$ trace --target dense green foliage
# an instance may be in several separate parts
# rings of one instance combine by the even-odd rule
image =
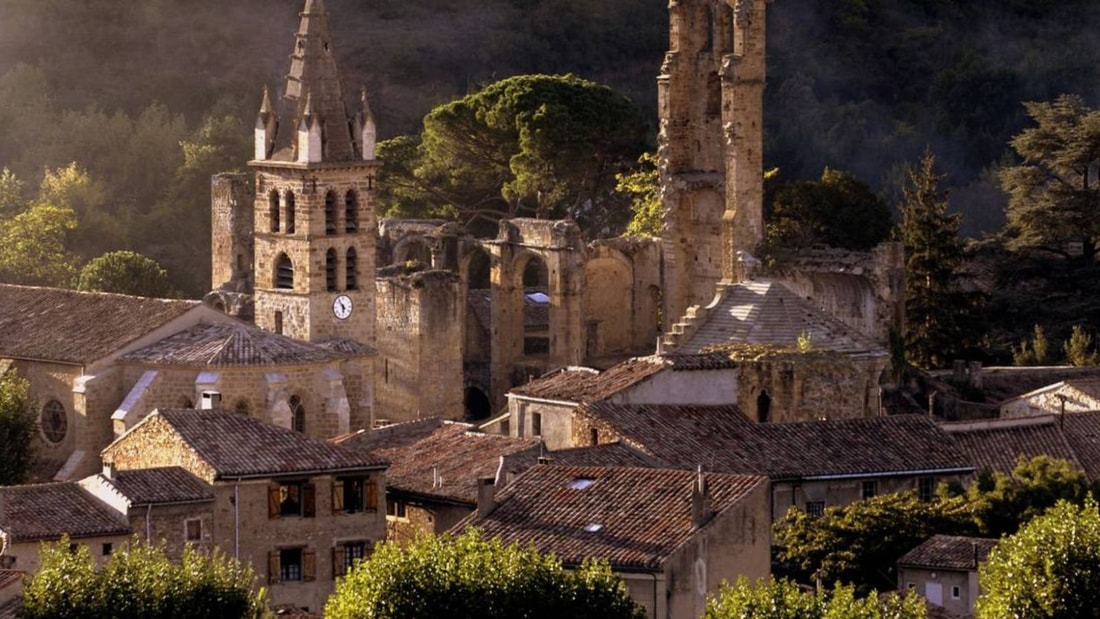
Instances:
[[[0,374],[0,443],[3,447],[0,451],[0,486],[20,484],[26,482],[34,463],[34,438],[37,426],[35,407],[28,395],[28,383],[13,372],[9,371]]]
[[[876,195],[867,184],[847,172],[827,168],[823,171],[819,180],[799,180],[783,184],[775,191],[765,215],[767,242],[771,247],[793,249],[822,245],[860,250],[867,250],[887,239],[892,224],[890,212],[884,200]]]
[[[1061,502],[1048,512],[1025,525],[1017,534],[1002,539],[992,551],[988,560],[978,571],[983,593],[977,600],[976,616],[980,619],[1001,619],[1007,617],[1026,617],[1030,619],[1051,619],[1096,617],[1100,611],[1100,589],[1096,585],[1097,575],[1100,571],[1100,511],[1095,500],[1090,497],[1083,505]]]
[[[1033,124],[1014,138],[1011,143],[1022,163],[1002,170],[1002,185],[1009,197],[1007,226],[1004,231],[1009,249],[1025,252],[1030,251],[1045,252],[1087,263],[1093,262],[1097,252],[1097,239],[1100,235],[1100,131],[1100,111],[1088,107],[1080,96],[1064,95],[1051,102],[1024,103]],[[1069,250],[1073,243],[1079,244],[1078,251]]]
[[[935,157],[927,151],[919,165],[908,167],[901,208],[902,219],[897,230],[897,236],[904,246],[906,263],[905,282],[907,340],[906,345],[908,361],[919,368],[945,367],[967,349],[979,335],[974,332],[980,296],[974,292],[962,290],[960,286],[964,256],[963,245],[959,235],[960,215],[948,213],[947,192],[942,189],[943,176],[935,171]]]
[[[43,547],[41,569],[26,583],[24,614],[25,619],[62,619],[79,617],[83,619],[167,619],[197,617],[251,618],[262,616],[267,609],[263,589],[256,593],[252,589],[255,579],[250,567],[245,567],[218,552],[207,554],[187,546],[179,563],[170,562],[163,547],[149,545],[134,537],[128,549],[119,549],[107,559],[102,570],[98,570],[86,546],[78,545],[75,552],[70,552],[68,539]]]
[[[896,586],[895,565],[898,558],[935,534],[997,537],[1015,532],[1022,525],[1062,500],[1082,503],[1091,488],[1085,476],[1068,462],[1040,456],[1032,459],[1021,458],[1011,476],[984,473],[968,490],[942,493],[930,501],[920,501],[914,492],[882,495],[840,507],[828,507],[822,517],[812,517],[794,508],[776,525],[773,572],[778,576],[791,578],[798,582],[813,583],[819,578],[826,584],[838,582],[854,585],[858,592],[865,594],[873,589],[886,590]]]
[[[895,564],[897,558],[936,533],[960,534],[972,531],[970,507],[963,498],[952,498],[939,501],[921,501],[913,491],[899,494],[886,494],[855,502],[847,506],[827,508],[823,516],[813,517],[793,507],[777,525],[775,533],[774,574],[805,583],[813,583],[818,579],[827,584],[838,582],[855,585],[863,595],[873,589],[888,590],[896,587]]]
[[[709,600],[703,619],[924,619],[927,611],[922,600],[916,596],[894,596],[857,598],[852,587],[838,586],[828,594],[822,591],[815,593],[806,592],[790,581],[767,579],[754,584],[741,577],[734,585],[724,584],[716,597]]]
[[[619,233],[630,218],[627,202],[614,192],[616,174],[633,163],[645,146],[645,127],[633,102],[608,88],[573,76],[527,75],[496,82],[479,91],[433,109],[424,119],[424,126],[415,149],[407,138],[383,144],[381,152],[387,167],[380,184],[382,202],[397,213],[456,219],[468,225],[516,216],[575,219],[592,237]]]
[[[660,195],[658,163],[655,153],[643,153],[639,159],[637,168],[629,172],[620,173],[616,178],[616,192],[630,196],[632,215],[624,235],[638,237],[660,237],[663,227],[663,205]]]
[[[611,573],[607,563],[588,562],[576,569],[565,569],[555,557],[540,555],[536,550],[515,545],[505,547],[499,540],[485,541],[472,529],[457,537],[422,535],[408,545],[380,544],[369,558],[360,563],[340,582],[325,608],[325,617],[333,619],[405,619],[413,617],[450,617],[454,619],[514,619],[518,618],[637,619],[645,616],[643,610],[632,602],[621,579]]]
[[[159,298],[167,297],[170,291],[167,272],[156,261],[132,251],[116,251],[107,253],[89,262],[81,271],[78,283],[78,290],[118,293]]]

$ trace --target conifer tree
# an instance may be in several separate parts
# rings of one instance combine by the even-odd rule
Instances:
[[[969,336],[967,323],[978,301],[977,294],[960,290],[959,279],[963,264],[963,245],[959,236],[961,215],[948,213],[948,193],[940,187],[945,177],[935,171],[935,157],[927,150],[920,163],[908,169],[903,202],[901,206],[902,220],[897,233],[904,246],[906,258],[905,286],[907,333],[907,361],[921,368],[941,367],[949,363],[953,355],[965,349]]]

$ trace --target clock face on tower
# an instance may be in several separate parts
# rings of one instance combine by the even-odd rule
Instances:
[[[352,314],[353,306],[351,298],[346,295],[339,295],[334,299],[333,306],[333,313],[337,318],[342,320],[347,319]]]

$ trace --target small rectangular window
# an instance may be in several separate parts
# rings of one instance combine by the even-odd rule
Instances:
[[[377,507],[377,499],[374,485],[371,478],[338,478],[333,481],[333,512],[350,514],[368,511],[375,511]]]
[[[312,484],[301,481],[286,481],[272,484],[269,488],[269,518],[275,519],[280,517],[297,516],[312,518],[316,516],[316,497],[315,488]]]
[[[184,520],[185,540],[186,543],[196,543],[202,541],[202,520],[199,518],[194,518]]]
[[[915,588],[915,583],[911,582],[908,582],[906,586],[907,590],[914,590]]]
[[[281,582],[295,581],[301,581],[303,578],[303,567],[302,563],[303,555],[301,548],[284,548],[279,551],[280,579]]]
[[[818,517],[823,516],[825,507],[825,501],[807,501],[805,510],[807,515],[813,517]]]
[[[542,436],[542,417],[541,413],[534,412],[536,413],[532,413],[532,436]]]
[[[344,544],[343,549],[343,565],[345,574],[354,567],[355,563],[366,558],[367,550],[367,544],[364,542],[349,542]]]
[[[403,520],[407,520],[407,506],[405,502],[398,500],[391,500],[387,502],[387,517],[391,519]]]
[[[961,590],[959,586],[953,586],[952,589],[952,599],[953,599],[957,600],[961,598]]]
[[[877,481],[873,480],[862,482],[861,497],[863,499],[870,499],[878,495]]]
[[[931,501],[934,495],[935,484],[933,478],[929,477],[922,477],[917,480],[918,496],[921,501]]]
[[[113,543],[102,543],[102,557],[108,557],[112,554],[113,550]]]

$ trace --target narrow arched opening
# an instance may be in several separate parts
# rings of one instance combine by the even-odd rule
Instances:
[[[331,247],[326,253],[325,271],[326,277],[326,291],[333,291],[337,290],[337,251]]]
[[[467,420],[472,421],[480,421],[487,420],[491,415],[491,404],[487,394],[481,388],[474,386],[470,386],[466,388],[465,397],[465,407]]]
[[[349,247],[346,253],[345,276],[345,288],[348,290],[358,290],[358,258],[356,249],[353,247]]]
[[[325,235],[335,235],[337,232],[336,209],[336,197],[333,191],[328,191],[325,196],[324,214],[325,220]]]
[[[280,253],[277,257],[275,263],[275,288],[280,289],[294,289],[294,270],[293,265],[289,257],[284,253]]]
[[[269,206],[269,231],[272,233],[276,233],[280,232],[280,198],[277,190],[273,190],[268,194]]]
[[[351,233],[358,231],[359,218],[358,214],[359,210],[359,203],[357,193],[349,190],[345,196],[345,232]]]
[[[523,335],[523,352],[526,357],[546,357],[550,355],[550,314],[551,306],[548,287],[549,273],[546,264],[540,257],[531,255],[527,260],[522,271]]]
[[[286,211],[285,232],[288,234],[294,234],[296,219],[295,215],[296,201],[294,193],[289,190],[286,195]]]
[[[757,420],[761,423],[766,423],[770,421],[771,398],[766,390],[760,393],[757,399],[756,405],[757,411]]]

